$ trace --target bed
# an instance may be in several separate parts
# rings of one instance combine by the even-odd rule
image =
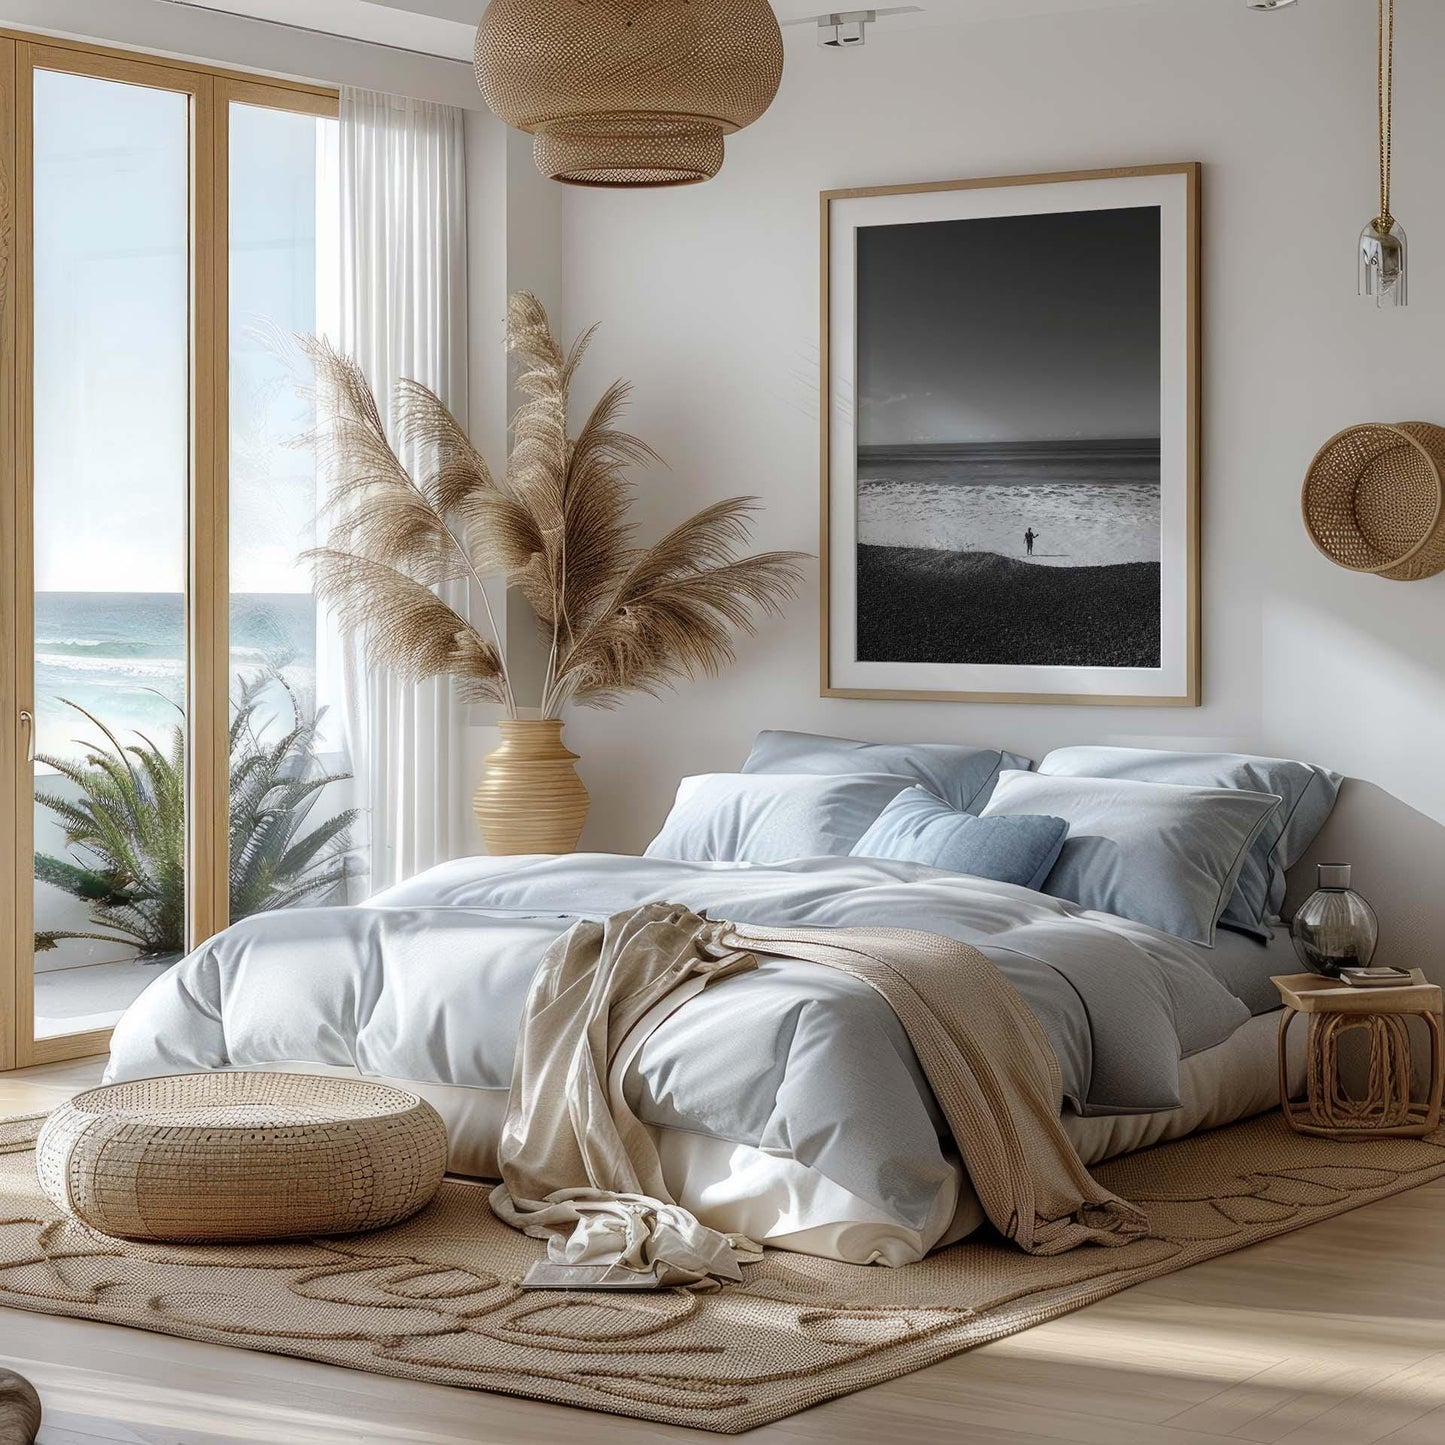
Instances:
[[[941,934],[976,946],[1012,983],[1044,1028],[1063,1072],[1066,1128],[1087,1162],[1257,1112],[1275,1103],[1272,974],[1291,970],[1288,939],[1220,931],[1210,947],[1024,887],[911,862],[863,857],[818,856],[761,864],[584,854],[565,858],[463,859],[434,869],[359,906],[258,915],[223,932],[153,983],[116,1028],[107,1080],[222,1067],[340,1071],[399,1082],[430,1099],[447,1119],[456,1173],[492,1177],[519,1026],[531,977],[547,947],[578,918],[601,918],[663,898],[716,918],[754,925],[899,926]],[[978,1227],[982,1214],[906,1035],[882,998],[854,979],[800,961],[763,957],[757,970],[710,987],[616,1060],[629,1104],[654,1133],[672,1196],[706,1224],[777,1246],[859,1263],[906,1264]]]

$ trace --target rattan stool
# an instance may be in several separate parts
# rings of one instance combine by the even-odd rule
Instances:
[[[225,1242],[361,1232],[396,1223],[428,1204],[440,1185],[447,1161],[447,1134],[441,1118],[428,1103],[403,1090],[362,1080],[260,1072],[216,1072],[149,1079],[101,1087],[80,1094],[50,1114],[36,1143],[39,1182],[49,1199],[100,1233],[131,1239],[180,1242]]]
[[[1442,1031],[1442,989],[1426,981],[1419,969],[1412,971],[1412,983],[1386,987],[1352,987],[1340,981],[1309,973],[1273,977],[1285,1008],[1279,1032],[1279,1071],[1281,1107],[1288,1123],[1298,1132],[1338,1139],[1368,1134],[1412,1138],[1433,1133],[1439,1127],[1445,1075],[1445,1035]],[[1346,1091],[1339,1077],[1339,1046],[1345,1034],[1358,1030],[1366,1033],[1369,1053],[1366,1092],[1358,1099]],[[1307,1098],[1301,1102],[1290,1099],[1286,1071],[1286,1046],[1290,1026],[1297,1014],[1307,1014]],[[1430,1040],[1430,1075],[1423,1099],[1414,1098],[1411,1042],[1407,1026],[1410,1016],[1422,1019]]]

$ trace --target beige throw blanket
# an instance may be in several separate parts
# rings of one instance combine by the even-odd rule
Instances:
[[[705,986],[756,966],[755,952],[797,959],[845,971],[877,990],[899,1016],[953,1134],[983,1208],[993,1226],[1029,1253],[1055,1254],[1085,1243],[1121,1246],[1148,1232],[1144,1213],[1093,1181],[1060,1124],[1061,1081],[1056,1058],[1036,1019],[1004,976],[974,948],[936,935],[893,928],[774,929],[710,922],[680,906],[652,904],[597,923],[581,922],[549,948],[533,983],[521,1032],[499,1155],[503,1183],[490,1197],[499,1219],[549,1242],[549,1257],[560,1263],[615,1263],[656,1273],[665,1284],[699,1284],[740,1278],[739,1265],[760,1253],[752,1242],[710,1230],[670,1199],[651,1137],[622,1097],[622,1077],[647,1035]]]

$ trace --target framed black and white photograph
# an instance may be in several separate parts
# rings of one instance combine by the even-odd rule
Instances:
[[[1198,508],[1199,166],[1183,165],[830,192],[823,195],[823,693],[830,696],[1189,706],[1199,704]]]

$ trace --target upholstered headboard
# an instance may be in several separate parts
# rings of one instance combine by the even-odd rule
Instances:
[[[1289,873],[1285,917],[1315,887],[1315,864],[1340,861],[1353,865],[1353,885],[1375,907],[1380,923],[1380,944],[1376,962],[1422,969],[1431,980],[1445,985],[1445,827],[1372,784],[1347,778],[1332,815],[1304,859]]]

